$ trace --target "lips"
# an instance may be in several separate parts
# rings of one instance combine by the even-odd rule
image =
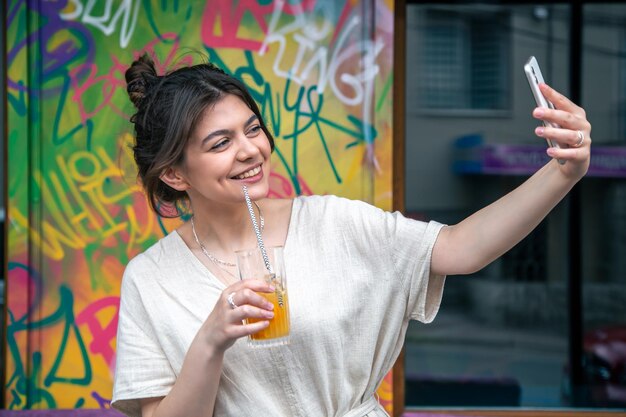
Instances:
[[[255,176],[261,172],[261,166],[256,167],[236,176],[232,177],[235,179],[244,179]]]

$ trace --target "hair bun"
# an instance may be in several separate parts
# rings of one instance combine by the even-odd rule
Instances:
[[[139,108],[149,88],[158,77],[153,59],[146,53],[132,63],[130,67],[126,70],[125,76],[127,84],[127,92],[131,100],[137,109]]]

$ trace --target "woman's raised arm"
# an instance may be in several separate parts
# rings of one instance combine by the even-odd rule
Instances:
[[[535,108],[532,115],[538,119],[555,123],[560,127],[538,127],[535,131],[537,136],[551,139],[559,144],[561,148],[548,148],[547,152],[553,159],[517,188],[495,202],[473,214],[456,225],[444,227],[441,231],[433,250],[431,269],[433,273],[451,275],[472,273],[478,271],[503,254],[529,234],[587,172],[590,160],[591,126],[586,117],[585,111],[558,92],[543,83],[540,87],[545,97],[555,105],[556,109]],[[566,161],[560,165],[556,159]]]

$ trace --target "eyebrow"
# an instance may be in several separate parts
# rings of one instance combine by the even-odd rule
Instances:
[[[213,131],[202,140],[202,145],[206,144],[208,142],[214,138],[218,136],[227,135],[231,135],[233,134],[233,130],[229,129],[218,129],[220,130]],[[245,129],[250,126],[253,122],[257,120],[258,118],[256,114],[253,114],[244,124],[244,129]]]

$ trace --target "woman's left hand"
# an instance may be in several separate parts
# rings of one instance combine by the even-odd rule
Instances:
[[[547,126],[536,127],[535,132],[537,136],[549,139],[558,144],[560,148],[549,147],[546,154],[555,159],[565,161],[564,164],[559,165],[561,172],[569,179],[576,181],[583,177],[586,173],[590,164],[591,126],[587,120],[585,110],[572,102],[566,97],[545,84],[540,84],[540,88],[545,97],[554,104],[555,109],[537,108],[533,111],[533,116],[538,119],[556,124],[558,128]]]

